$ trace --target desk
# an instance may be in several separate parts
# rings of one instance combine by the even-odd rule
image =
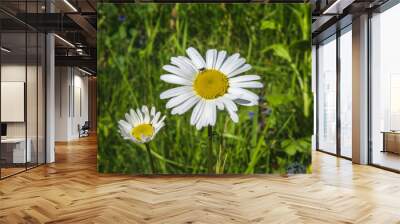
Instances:
[[[6,163],[22,163],[31,162],[31,148],[32,142],[30,138],[27,138],[26,142],[28,143],[26,149],[27,149],[25,153],[25,138],[8,138],[4,139],[1,139],[2,150],[2,156],[6,161]]]
[[[400,154],[400,132],[396,131],[397,132],[392,131],[388,131],[386,132],[382,132],[383,136],[383,151],[381,152],[390,152],[398,154]]]

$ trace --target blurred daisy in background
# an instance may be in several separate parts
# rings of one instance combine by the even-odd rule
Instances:
[[[149,112],[149,108],[147,106],[142,106],[141,111],[139,108],[135,110],[130,109],[129,113],[125,113],[125,120],[120,120],[119,125],[120,133],[124,139],[128,139],[136,143],[146,143],[152,140],[156,135],[159,131],[165,124],[164,122],[165,116],[161,117],[161,113],[156,111],[154,105]]]
[[[245,59],[241,57],[238,52],[228,57],[226,51],[218,51],[214,49],[207,50],[205,60],[195,48],[190,47],[186,50],[188,57],[180,56],[171,58],[171,64],[163,66],[163,69],[169,73],[161,76],[161,80],[173,84],[182,85],[179,87],[173,88],[161,93],[160,99],[169,99],[166,105],[167,109],[172,108],[171,114],[183,114],[194,107],[190,121],[191,125],[195,125],[197,129],[208,126],[215,126],[217,115],[217,110],[226,110],[229,114],[232,121],[238,122],[239,118],[237,114],[238,108],[236,104],[247,106],[253,106],[258,104],[259,96],[246,89],[251,88],[262,88],[263,84],[259,82],[260,76],[252,74],[250,75],[239,75],[250,70],[252,65],[247,64]]]

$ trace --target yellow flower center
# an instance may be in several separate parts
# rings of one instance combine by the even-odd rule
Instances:
[[[206,69],[206,70],[199,72],[194,82],[194,86],[193,87],[196,93],[201,97],[205,99],[215,99],[226,94],[229,86],[228,78],[221,72],[217,70],[211,69]]]
[[[131,132],[132,136],[134,136],[137,140],[141,141],[142,136],[147,137],[151,137],[153,135],[154,131],[154,130],[151,124],[141,124],[137,126],[132,128]]]

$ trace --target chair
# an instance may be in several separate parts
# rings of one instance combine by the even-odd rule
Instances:
[[[78,126],[79,138],[84,137],[90,136],[89,135],[90,125],[89,121],[85,121],[85,123],[80,127],[79,123]]]

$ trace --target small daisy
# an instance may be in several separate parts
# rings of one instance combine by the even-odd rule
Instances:
[[[205,60],[196,49],[191,47],[186,50],[188,57],[180,56],[171,58],[171,65],[162,66],[164,70],[170,73],[162,75],[160,79],[168,83],[182,85],[179,87],[173,88],[161,93],[160,99],[170,99],[165,106],[172,109],[171,114],[182,114],[194,107],[191,117],[190,123],[200,129],[209,125],[214,126],[216,122],[217,114],[217,109],[222,110],[226,109],[233,121],[238,123],[237,104],[245,106],[252,106],[258,104],[259,98],[256,94],[246,89],[249,88],[263,88],[262,83],[258,82],[261,78],[257,75],[239,75],[251,69],[251,65],[247,64],[245,59],[240,57],[239,52],[227,57],[226,51],[218,51],[214,49],[209,49],[206,53]]]
[[[152,140],[156,135],[159,131],[165,124],[164,122],[165,116],[160,119],[161,113],[156,111],[154,105],[149,112],[149,108],[147,106],[142,106],[142,110],[138,109],[134,110],[130,109],[129,113],[126,113],[125,116],[126,120],[120,120],[119,125],[120,133],[124,139],[128,139],[136,143],[146,143]]]

